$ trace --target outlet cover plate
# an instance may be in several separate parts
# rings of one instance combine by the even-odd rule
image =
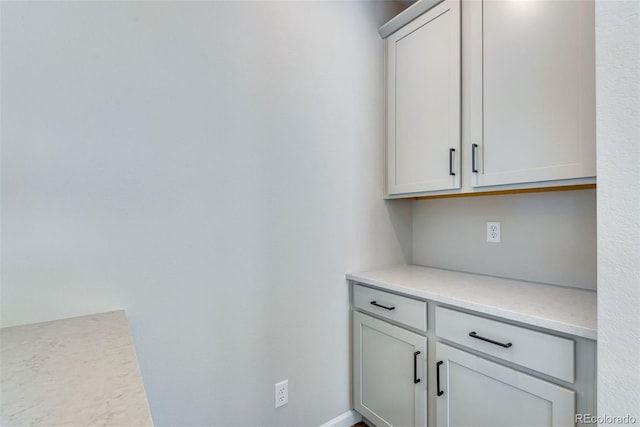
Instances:
[[[283,381],[275,384],[275,408],[277,408],[287,404],[288,402],[288,379]]]
[[[501,222],[497,222],[493,221],[495,222],[487,222],[487,242],[496,243],[500,243],[501,241]]]

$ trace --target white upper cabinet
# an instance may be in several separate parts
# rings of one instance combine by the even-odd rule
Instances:
[[[463,31],[470,30],[469,67],[469,88],[470,140],[465,148],[472,158],[470,170],[471,186],[477,187],[596,177],[595,146],[595,81],[594,2],[587,0],[486,0],[469,2],[469,16]]]
[[[386,39],[387,111],[386,182],[388,195],[460,188],[460,0],[445,0],[392,34]]]
[[[386,38],[386,164],[385,197],[393,198],[486,192],[594,184],[596,174],[595,107],[595,6],[592,0],[461,0],[423,0],[416,3],[379,29],[379,33]]]

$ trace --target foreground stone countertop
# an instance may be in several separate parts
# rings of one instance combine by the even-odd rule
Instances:
[[[406,265],[372,271],[346,274],[349,280],[412,296],[479,312],[560,332],[595,340],[597,336],[597,311],[596,304],[597,294],[593,291],[514,280],[411,265]]]
[[[1,359],[0,363],[1,383],[1,418],[0,423],[3,427],[34,426],[153,426],[139,367],[124,310],[106,313],[5,328],[1,328]]]

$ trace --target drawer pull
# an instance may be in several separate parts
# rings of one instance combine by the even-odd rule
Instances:
[[[413,355],[414,367],[414,384],[416,384],[420,382],[421,381],[418,377],[417,379],[417,356],[422,353],[420,351],[416,351]]]
[[[390,307],[379,304],[375,301],[371,301],[370,304],[376,306],[390,311],[395,309],[395,307]]]
[[[469,333],[470,337],[478,339],[487,342],[506,348],[510,348],[513,344],[510,342],[506,343],[502,343],[483,337],[479,336],[475,331],[473,331]]]
[[[444,364],[443,363],[443,361],[438,361],[436,365],[437,381],[437,394],[438,396],[442,396],[444,393],[445,392],[440,389],[440,365]]]

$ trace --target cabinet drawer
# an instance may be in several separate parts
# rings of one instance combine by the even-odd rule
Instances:
[[[574,382],[575,372],[574,341],[512,325],[440,307],[437,306],[435,315],[436,335],[441,338],[478,350],[493,356],[569,382]]]
[[[358,285],[354,285],[353,303],[356,308],[360,309],[411,327],[422,331],[426,331],[426,302]]]

